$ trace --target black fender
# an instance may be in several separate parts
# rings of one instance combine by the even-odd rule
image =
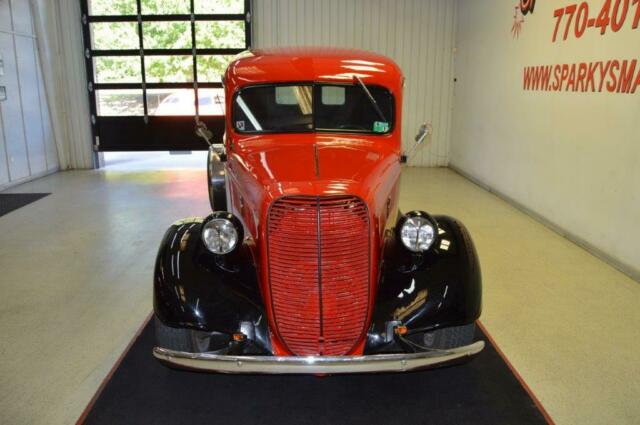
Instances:
[[[431,248],[423,253],[414,253],[405,248],[396,236],[393,228],[386,232],[380,281],[376,297],[372,322],[368,344],[370,350],[381,344],[389,322],[398,322],[406,326],[409,334],[434,330],[444,327],[466,325],[474,322],[481,315],[481,301],[482,295],[481,272],[476,250],[468,231],[459,221],[447,216],[433,216],[438,225],[438,234]]]
[[[201,241],[202,218],[192,218],[179,221],[170,226],[164,236],[156,259],[154,279],[154,312],[164,325],[174,327],[232,334],[239,330],[240,322],[250,322],[265,333],[267,324],[259,288],[255,264],[247,241],[227,255],[217,255],[210,252]]]

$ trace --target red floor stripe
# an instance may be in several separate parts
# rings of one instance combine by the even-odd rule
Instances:
[[[89,402],[76,422],[76,425],[83,424],[88,414],[101,394],[106,385],[110,380],[117,369],[143,330],[152,318],[153,312],[150,312],[134,335],[107,375],[103,380],[92,398]]]
[[[515,368],[510,362],[506,356],[499,347],[494,340],[482,323],[478,319],[477,324],[485,336],[493,346],[496,351],[507,365],[513,374],[534,402],[548,424],[555,425],[555,423],[550,416],[542,404]]]

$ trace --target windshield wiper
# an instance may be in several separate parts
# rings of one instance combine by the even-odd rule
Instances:
[[[388,122],[378,104],[368,89],[359,76],[355,75],[354,74],[354,79],[359,85],[363,90],[369,100],[371,104],[374,108],[376,112],[381,119],[383,121],[388,123]]]
[[[239,93],[236,98],[236,101],[254,128],[255,131],[261,131],[264,130],[248,106],[244,101]]]

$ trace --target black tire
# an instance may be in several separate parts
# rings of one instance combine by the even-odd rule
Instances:
[[[473,341],[475,333],[475,323],[473,323],[468,325],[449,327],[430,332],[426,332],[423,336],[421,345],[427,348],[434,349],[449,349],[463,346],[471,344]]]
[[[211,208],[213,212],[220,211],[227,211],[226,189],[225,174],[225,167],[218,154],[211,149],[210,148],[207,161],[207,169],[208,191]]]
[[[154,316],[156,342],[159,347],[179,351],[198,353],[209,351],[210,340],[210,336],[205,333],[188,329],[174,328],[164,325],[158,317]]]

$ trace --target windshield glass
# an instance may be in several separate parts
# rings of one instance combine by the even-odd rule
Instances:
[[[357,84],[327,84],[265,85],[244,88],[237,93],[233,101],[232,117],[234,128],[240,133],[289,132],[308,132],[315,131],[384,134],[392,131],[393,123],[394,101],[391,93],[385,88],[368,84],[365,88]]]

